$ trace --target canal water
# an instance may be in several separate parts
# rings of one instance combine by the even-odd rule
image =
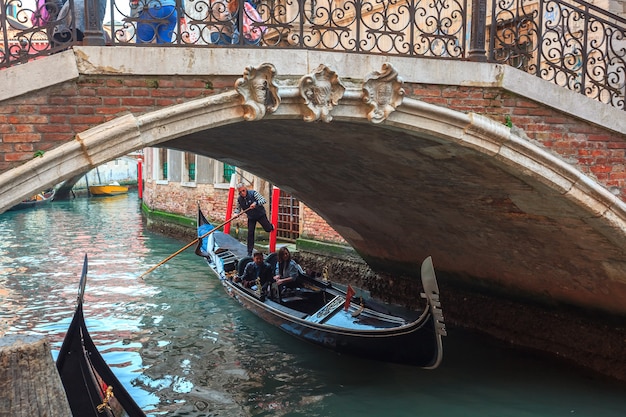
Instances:
[[[90,333],[109,365],[148,416],[280,416],[377,417],[381,416],[538,417],[564,416],[619,417],[626,416],[626,384],[614,382],[548,358],[513,350],[481,336],[448,326],[443,364],[434,371],[362,360],[337,354],[303,343],[264,323],[226,296],[216,277],[210,273],[203,260],[195,256],[190,248],[140,280],[141,274],[187,244],[147,231],[142,223],[138,196],[132,193],[124,197],[80,198],[66,202],[54,202],[47,207],[0,214],[0,334],[44,334],[50,341],[55,359],[73,312],[84,254],[89,256],[89,271],[84,308]],[[446,297],[442,294],[444,313]]]

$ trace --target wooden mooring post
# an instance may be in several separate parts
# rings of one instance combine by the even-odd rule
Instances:
[[[72,415],[66,395],[59,375],[51,355],[48,341],[42,336],[34,336],[9,335],[0,338],[0,417],[71,417]]]

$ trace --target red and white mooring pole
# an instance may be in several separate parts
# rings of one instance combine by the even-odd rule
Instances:
[[[234,202],[235,191],[236,181],[236,175],[234,172],[231,176],[229,192],[227,201],[227,205],[225,219],[231,218]],[[230,231],[230,222],[224,226],[224,233],[229,235]]]
[[[275,228],[271,233],[270,231],[269,250],[271,252],[275,252],[276,248],[277,235],[278,221],[279,203],[280,195],[280,191],[279,187],[274,186],[272,191],[271,218],[271,222]]]

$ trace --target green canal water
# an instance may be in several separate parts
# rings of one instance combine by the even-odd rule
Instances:
[[[84,254],[89,256],[89,271],[84,309],[90,333],[110,366],[148,416],[264,416],[393,417],[397,416],[504,417],[626,417],[626,384],[614,382],[547,358],[513,350],[481,336],[448,326],[449,336],[444,339],[444,362],[436,371],[361,360],[336,354],[301,342],[268,325],[240,307],[225,294],[216,277],[210,273],[203,260],[187,250],[140,280],[144,272],[187,244],[146,231],[142,222],[139,200],[134,194],[107,198],[81,198],[66,202],[54,202],[47,207],[0,214],[0,334],[44,334],[50,341],[55,359],[73,312]],[[441,294],[445,316],[446,296]]]

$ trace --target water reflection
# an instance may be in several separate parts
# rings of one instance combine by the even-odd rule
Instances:
[[[0,333],[26,333],[47,335],[56,356],[72,316],[84,253],[89,254],[89,271],[84,309],[88,328],[104,358],[140,406],[151,416],[383,416],[542,416],[624,416],[626,387],[532,355],[523,355],[479,337],[449,327],[443,365],[433,371],[361,360],[328,352],[296,340],[245,311],[227,297],[204,263],[187,250],[142,279],[137,277],[186,244],[147,232],[142,224],[137,196],[133,194],[109,199],[79,199],[68,202],[55,202],[45,208],[0,214]]]

